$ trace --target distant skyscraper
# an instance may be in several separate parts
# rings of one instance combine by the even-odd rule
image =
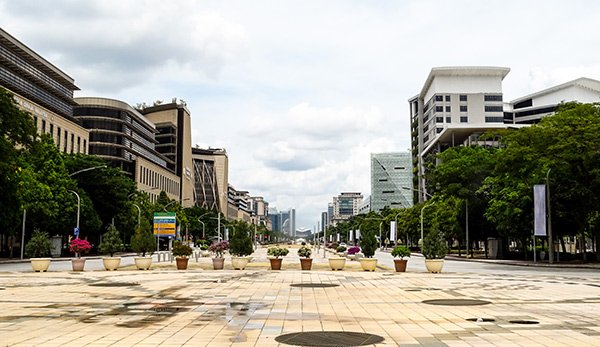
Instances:
[[[339,195],[333,198],[333,220],[332,222],[334,225],[341,221],[344,221],[348,219],[352,216],[358,214],[358,209],[363,200],[362,194],[357,192],[344,192]]]
[[[407,152],[398,152],[394,153],[371,153],[371,187],[370,210],[378,212],[382,210],[385,206],[392,208],[411,207],[413,199],[412,182],[412,160],[411,153]]]

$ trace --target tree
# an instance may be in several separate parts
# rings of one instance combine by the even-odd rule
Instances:
[[[154,237],[150,224],[146,218],[141,218],[140,223],[136,229],[135,233],[131,240],[131,246],[133,251],[139,254],[144,258],[148,252],[152,256],[152,253],[156,246],[156,237]]]
[[[252,254],[254,250],[253,249],[252,241],[249,235],[251,231],[249,224],[243,221],[235,221],[230,223],[233,228],[232,233],[230,240],[230,253],[234,256],[242,257],[247,256]]]

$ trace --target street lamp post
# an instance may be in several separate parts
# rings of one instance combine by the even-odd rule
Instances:
[[[68,191],[76,195],[78,203],[77,208],[77,216],[76,227],[79,233],[80,214],[80,196],[75,191],[71,190]],[[78,238],[78,235],[77,236]]]
[[[205,239],[205,223],[202,221],[201,220],[199,216],[198,221],[198,222],[202,224],[203,227],[202,232],[202,239]]]
[[[551,218],[550,192],[549,177],[551,169],[548,169],[546,177],[546,191],[548,215],[548,239],[549,263],[552,264],[554,260],[554,249],[552,229]]]
[[[421,237],[421,242],[424,243],[424,224],[423,213],[426,207],[432,206],[435,202],[432,203],[428,205],[424,205],[421,209],[420,217]],[[422,249],[421,248],[421,251],[422,253]],[[420,247],[422,248],[422,246]]]
[[[93,170],[101,168],[107,168],[107,165],[99,165],[101,166],[97,166],[83,169],[70,174],[69,173],[69,177],[73,176],[82,172],[90,171]]]

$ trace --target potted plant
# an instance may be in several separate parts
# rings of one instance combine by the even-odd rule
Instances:
[[[329,257],[328,260],[331,269],[335,271],[336,270],[343,270],[346,261],[345,254],[345,253],[347,249],[345,246],[340,245],[336,250],[337,250],[337,256]]]
[[[224,252],[229,249],[229,241],[222,241],[211,244],[208,248],[208,251],[212,252],[215,255],[212,260],[214,270],[222,270],[224,266]]]
[[[282,260],[280,257],[286,256],[289,252],[288,248],[283,247],[279,247],[275,246],[277,247],[272,247],[268,248],[267,253],[267,255],[273,257],[269,259],[272,271],[273,270],[281,270]]]
[[[437,226],[434,226],[428,235],[423,239],[423,248],[422,253],[425,258],[425,264],[428,271],[432,273],[440,273],[442,270],[445,256],[447,255],[448,249],[447,243],[444,235]]]
[[[193,252],[192,248],[186,244],[176,241],[172,249],[172,253],[176,260],[176,265],[178,270],[186,270],[188,266],[189,257]]]
[[[84,269],[86,258],[81,258],[81,254],[87,252],[91,249],[91,245],[87,240],[81,239],[78,237],[73,239],[72,239],[69,245],[69,248],[71,252],[75,253],[76,258],[72,259],[72,267],[73,271],[83,271]]]
[[[253,248],[252,241],[247,232],[243,226],[238,224],[237,229],[234,229],[234,231],[230,241],[230,253],[232,256],[232,267],[237,270],[243,270],[247,265],[250,259],[247,257],[253,253]]]
[[[341,245],[337,247],[336,250],[338,256],[345,256],[344,253],[345,251],[346,253],[347,248],[345,246]]]
[[[347,256],[352,260],[356,260],[360,257],[357,256],[361,250],[360,247],[356,246],[352,246],[347,249]]]
[[[151,230],[149,222],[144,217],[140,222],[131,240],[131,246],[133,251],[137,253],[138,256],[134,258],[137,269],[142,270],[149,270],[152,263],[152,257],[153,252],[156,247],[156,239]],[[149,256],[146,256],[147,252]]]
[[[43,232],[38,229],[34,229],[31,239],[29,241],[26,245],[24,250],[26,255],[31,258],[31,263],[32,267],[35,272],[46,272],[50,265],[51,261],[50,255],[52,246],[51,242],[47,233]]]
[[[298,255],[300,258],[301,269],[304,270],[311,270],[312,264],[312,260],[311,256],[312,252],[310,248],[305,246],[303,246],[298,249]]]
[[[103,263],[106,270],[109,271],[117,270],[119,266],[121,261],[121,257],[114,257],[115,253],[120,251],[124,248],[121,240],[119,236],[119,232],[113,224],[108,226],[107,231],[102,237],[102,241],[99,247],[100,252],[104,254],[109,254],[109,257],[102,257]]]
[[[394,258],[394,263],[396,272],[405,272],[406,270],[407,263],[407,259],[404,259],[404,257],[410,257],[411,253],[407,246],[400,245],[398,246],[397,246],[392,250],[391,254]]]
[[[375,253],[377,246],[377,240],[373,231],[366,231],[364,237],[361,241],[361,245],[363,254],[364,254],[364,258],[361,257],[359,260],[361,264],[361,266],[364,271],[375,271],[377,264],[377,259],[372,257],[376,254]]]

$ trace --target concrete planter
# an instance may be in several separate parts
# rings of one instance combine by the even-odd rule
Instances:
[[[375,258],[361,258],[359,259],[362,269],[365,271],[375,271],[376,269],[377,263],[377,259]]]
[[[224,258],[218,257],[214,258],[212,258],[213,268],[215,270],[223,270],[224,266]]]
[[[104,257],[102,258],[103,264],[104,266],[107,271],[113,271],[117,270],[119,266],[121,261],[121,257]]]
[[[134,257],[134,261],[136,266],[138,270],[149,270],[152,263],[152,257]]]
[[[38,272],[45,272],[47,271],[49,267],[51,262],[51,258],[30,258],[33,271]]]
[[[425,259],[425,265],[427,270],[431,273],[441,273],[444,263],[444,259]]]
[[[345,266],[346,258],[338,257],[330,257],[332,258],[328,258],[329,264],[331,269],[335,271],[336,270],[343,270],[344,266]]]
[[[301,271],[302,270],[311,270],[312,264],[312,258],[300,258]]]
[[[231,259],[232,267],[236,270],[244,270],[248,263],[250,259],[247,257],[232,257]]]
[[[73,271],[83,271],[85,266],[85,263],[86,259],[84,258],[75,258],[73,259],[72,260],[72,267]]]

